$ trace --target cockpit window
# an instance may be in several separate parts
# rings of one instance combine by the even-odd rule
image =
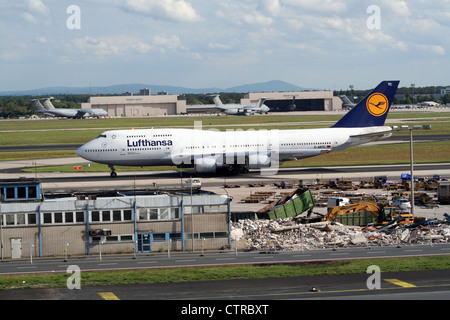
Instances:
[[[101,134],[96,138],[106,138],[106,134]]]

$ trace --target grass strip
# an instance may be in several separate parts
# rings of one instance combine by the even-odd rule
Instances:
[[[450,255],[437,256],[394,258],[363,259],[357,260],[344,260],[320,262],[309,262],[293,264],[222,266],[216,267],[195,267],[161,268],[130,270],[91,272],[81,272],[81,286],[121,285],[136,284],[163,283],[241,279],[252,279],[307,276],[357,274],[366,273],[367,267],[371,265],[377,265],[382,272],[394,272],[428,270],[443,270],[450,269]],[[72,274],[62,273],[50,273],[46,274],[0,275],[0,290],[37,288],[66,287],[67,278]]]

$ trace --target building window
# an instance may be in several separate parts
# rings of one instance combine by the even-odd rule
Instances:
[[[37,187],[35,186],[29,186],[28,189],[28,198],[33,199],[37,199],[38,197],[37,191]]]
[[[166,233],[154,233],[153,236],[153,241],[166,241]]]
[[[154,208],[150,209],[150,220],[158,220],[158,210],[157,208]]]
[[[84,221],[84,212],[76,212],[76,220],[77,224],[78,222],[83,223]]]
[[[17,190],[17,198],[20,199],[25,199],[27,198],[26,193],[27,195],[26,188],[27,187],[18,187]]]
[[[65,223],[73,223],[73,212],[65,212]]]
[[[113,221],[115,222],[120,221],[118,222],[122,221],[121,216],[121,211],[119,210],[113,210]]]
[[[132,241],[133,239],[133,235],[123,235],[121,236],[120,237],[120,241],[125,241],[123,242],[128,241]]]
[[[26,224],[25,217],[27,215],[23,214],[17,214],[17,218],[16,216],[17,221],[17,225],[24,225]]]
[[[100,220],[100,212],[98,211],[92,211],[91,214],[91,221],[94,222],[99,222]]]
[[[44,213],[44,223],[47,224],[51,224],[52,222],[52,213]]]
[[[58,212],[54,213],[54,221],[55,225],[57,223],[63,223],[62,214],[62,212]]]
[[[179,219],[179,208],[170,208],[170,219]]]
[[[10,225],[14,225],[14,214],[8,214],[4,216],[5,221],[5,225],[10,226]]]
[[[32,225],[31,224],[35,225],[36,223],[36,215],[35,213],[32,213],[27,215],[28,217],[27,216],[28,220],[28,225]]]
[[[159,220],[169,220],[169,216],[170,208],[164,208],[160,210],[160,215]]]
[[[106,242],[117,242],[119,241],[119,237],[117,236],[107,236],[106,238]]]
[[[7,187],[9,188],[6,188],[6,199],[15,199],[15,188],[11,187]]]
[[[142,221],[147,221],[148,219],[148,213],[147,209],[142,209],[144,208],[140,209],[139,209],[138,213],[139,217],[139,220]]]
[[[132,219],[132,210],[123,210],[123,220],[126,221],[131,221]]]
[[[111,220],[111,212],[109,211],[102,211],[102,221],[105,222],[110,222]]]

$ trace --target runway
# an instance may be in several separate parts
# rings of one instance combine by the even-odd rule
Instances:
[[[424,271],[396,272],[381,272],[378,289],[368,287],[369,278],[372,274],[364,273],[345,275],[329,275],[255,279],[246,279],[168,283],[142,284],[114,286],[98,286],[94,287],[82,286],[79,290],[64,288],[13,290],[0,291],[0,300],[130,300],[144,300],[151,305],[156,307],[167,306],[166,315],[180,315],[183,307],[215,306],[217,314],[235,311],[231,308],[225,309],[230,305],[266,305],[268,314],[274,316],[275,312],[292,311],[298,310],[298,305],[290,300],[402,300],[406,301],[415,300],[450,300],[450,273],[446,270],[426,270]]]

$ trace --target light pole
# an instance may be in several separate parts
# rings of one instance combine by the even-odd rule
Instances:
[[[410,187],[411,195],[411,214],[414,218],[415,217],[414,204],[415,203],[414,196],[414,174],[413,155],[413,132],[412,134],[413,128],[411,128],[409,129],[410,133],[410,167],[411,183]]]
[[[413,147],[413,130],[429,130],[431,129],[431,125],[415,125],[411,128],[408,126],[401,126],[401,130],[409,130],[410,138],[410,176],[411,182],[410,186],[411,198],[411,213],[414,218],[414,214],[415,213],[414,206],[415,199],[414,198],[414,168]],[[394,132],[395,131],[399,129],[396,127],[393,127]]]

